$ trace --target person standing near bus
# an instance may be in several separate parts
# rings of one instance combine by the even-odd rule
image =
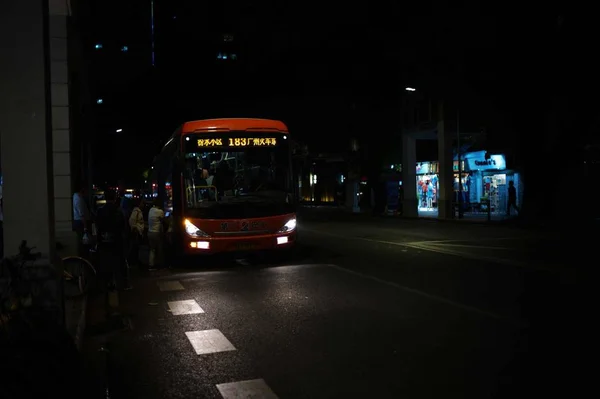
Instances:
[[[78,238],[78,252],[79,256],[86,257],[85,248],[83,244],[83,237],[88,231],[91,225],[91,217],[89,209],[85,200],[86,188],[84,183],[79,185],[77,192],[74,193],[73,198],[73,229],[76,233]]]
[[[98,238],[99,238],[98,247],[102,256],[106,263],[106,269],[109,273],[113,282],[127,290],[131,289],[125,256],[126,256],[124,244],[124,233],[127,223],[117,203],[117,199],[116,192],[110,190],[105,193],[106,204],[98,210],[97,220]]]
[[[1,183],[0,186],[0,259],[4,258],[4,247],[3,228],[3,191]]]
[[[130,237],[130,246],[128,256],[130,265],[139,265],[139,247],[141,243],[145,228],[143,212],[140,207],[141,201],[140,197],[134,200],[134,206],[131,214],[129,218],[129,225],[131,234]]]
[[[153,207],[150,209],[148,217],[148,230],[149,254],[149,270],[155,270],[158,264],[160,266],[163,259],[163,227],[165,214],[161,207],[162,205],[160,199],[156,198],[153,203]]]
[[[172,212],[170,212],[166,218],[165,221],[167,231],[165,236],[166,246],[166,257],[165,261],[166,265],[170,268],[174,268],[175,254],[175,250],[173,238],[173,227],[174,221]]]

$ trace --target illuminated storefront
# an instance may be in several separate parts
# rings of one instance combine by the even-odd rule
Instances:
[[[522,192],[522,182],[518,172],[507,169],[506,159],[503,154],[489,154],[485,151],[477,151],[461,155],[462,171],[460,180],[462,185],[462,194],[459,188],[458,160],[456,156],[453,164],[454,176],[454,202],[458,203],[459,194],[462,196],[463,211],[467,214],[487,213],[487,204],[489,199],[492,214],[505,215],[507,210],[508,200],[508,182],[513,181],[517,194],[517,203],[521,204]],[[419,215],[436,217],[438,212],[437,208],[439,188],[439,162],[421,162],[416,165],[416,185]]]
[[[422,162],[417,164],[416,169],[418,210],[420,214],[425,213],[431,213],[432,216],[437,215],[437,210],[439,186],[439,162]]]
[[[462,160],[462,201],[464,213],[487,213],[487,204],[489,199],[492,213],[498,215],[506,214],[508,202],[508,187],[510,180],[514,183],[517,193],[517,203],[521,204],[522,190],[522,184],[519,173],[507,168],[506,160],[504,154],[489,154],[484,151],[463,154]],[[458,201],[459,191],[458,161],[454,161],[454,179],[455,201]]]

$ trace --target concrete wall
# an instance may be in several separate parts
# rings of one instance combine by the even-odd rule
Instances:
[[[409,133],[403,132],[402,139],[402,150],[403,154],[402,163],[403,195],[402,214],[406,217],[418,217],[418,203],[416,191],[416,169],[414,165],[416,165],[416,138]]]
[[[50,77],[52,128],[52,151],[53,165],[55,232],[57,241],[66,246],[69,253],[75,253],[76,245],[76,237],[72,231],[72,196],[73,190],[71,152],[72,147],[71,142],[70,115],[69,76],[67,34],[67,22],[69,9],[67,0],[50,0],[49,19],[50,58],[51,72]]]
[[[55,233],[64,244],[72,245],[76,242],[70,228],[72,215],[71,202],[69,109],[66,24],[68,8],[66,1],[19,0],[14,2],[5,2],[0,10],[0,41],[3,54],[0,64],[0,119],[1,159],[4,178],[4,235],[6,255],[14,254],[20,241],[24,239],[48,256],[54,256]]]

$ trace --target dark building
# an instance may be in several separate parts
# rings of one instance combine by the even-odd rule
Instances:
[[[111,158],[126,158],[125,154],[133,148],[138,147],[137,155],[147,151],[148,140],[140,139],[147,136],[152,125],[148,120],[148,116],[154,114],[155,94],[152,42],[152,2],[145,0],[135,0],[124,2],[109,0],[104,1],[80,2],[75,13],[82,43],[80,53],[81,77],[80,82],[85,93],[80,100],[82,123],[88,138],[88,151],[93,161],[92,179],[97,184],[103,184],[106,179],[113,176],[120,176],[130,180],[140,172],[110,161]]]
[[[159,76],[161,88],[170,96],[169,100],[175,105],[174,110],[183,121],[210,113],[211,106],[215,101],[219,103],[233,101],[243,90],[239,90],[240,78],[240,68],[239,33],[233,30],[233,21],[223,22],[224,10],[220,6],[202,2],[172,1],[174,2],[158,2],[154,5],[155,63]]]
[[[151,91],[152,65],[152,35],[151,2],[146,0],[135,0],[124,2],[109,0],[91,2],[86,7],[83,24],[84,55],[88,62],[90,92],[94,100],[94,112],[101,128],[111,129],[118,126],[123,108],[135,113],[138,107],[132,106],[139,103]]]

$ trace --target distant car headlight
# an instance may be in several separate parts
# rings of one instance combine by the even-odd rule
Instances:
[[[185,230],[187,234],[193,237],[208,237],[209,235],[201,230],[187,219],[185,219],[184,222]]]
[[[296,229],[296,227],[297,223],[295,218],[292,219],[291,219],[277,232],[280,233],[286,233],[291,232]]]

